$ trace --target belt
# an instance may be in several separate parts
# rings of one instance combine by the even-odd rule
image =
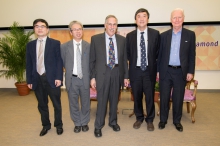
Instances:
[[[115,64],[114,67],[119,67],[119,64]],[[109,66],[107,65],[106,65],[107,67]]]
[[[175,69],[181,68],[181,66],[177,66],[169,65],[167,66]]]
[[[136,68],[142,68],[140,66],[136,66]],[[147,67],[148,67],[148,66],[147,65]]]
[[[41,75],[39,76],[45,76],[46,74],[46,72],[45,72]]]
[[[73,77],[78,77],[78,75],[72,74]]]

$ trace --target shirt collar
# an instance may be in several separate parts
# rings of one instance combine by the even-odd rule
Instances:
[[[115,34],[111,37],[105,32],[105,35],[106,39],[110,40],[108,39],[111,38],[112,38],[112,40],[115,40]]]
[[[141,30],[137,29],[137,33],[140,34],[142,32],[144,32],[144,34],[147,34],[148,30],[147,32],[148,28],[147,26],[146,29],[143,31],[139,31]]]
[[[47,36],[40,39],[39,37],[38,40],[43,40],[43,42],[46,42]]]
[[[176,34],[181,33],[182,33],[182,28],[176,33]],[[175,34],[174,31],[172,28],[172,34]]]
[[[82,38],[79,42],[76,42],[73,38],[73,43],[76,44],[78,44],[79,43],[81,46]]]

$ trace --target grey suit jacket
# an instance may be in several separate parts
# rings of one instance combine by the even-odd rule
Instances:
[[[65,83],[67,91],[68,91],[71,85],[71,81],[74,64],[74,51],[73,40],[71,40],[61,45],[61,54],[63,62],[63,63],[65,70]],[[83,40],[82,41],[82,69],[83,77],[82,79],[84,83],[85,88],[88,89],[90,86],[90,76],[89,63],[90,45],[89,43]]]
[[[90,65],[91,75],[91,79],[94,78],[96,79],[96,87],[98,91],[102,86],[103,86],[107,63],[106,62],[106,50],[105,33],[101,33],[103,34],[100,34],[92,36],[91,40],[90,55]],[[125,45],[126,45],[125,39],[124,37],[117,34],[115,34],[117,45],[118,61],[120,78],[120,82],[123,87],[124,83],[124,79],[128,79],[128,74],[127,57]]]
[[[180,45],[180,50],[179,54],[180,58],[180,62],[183,75],[183,79],[186,79],[187,73],[189,73],[194,74],[195,68],[195,54],[196,56],[195,49],[196,49],[195,42],[195,34],[193,31],[182,28],[181,40]],[[158,60],[158,69],[160,77],[162,80],[166,75],[167,69],[168,69],[170,54],[171,45],[172,33],[172,29],[162,33],[161,36],[161,42]]]

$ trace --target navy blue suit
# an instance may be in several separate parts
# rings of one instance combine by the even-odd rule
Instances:
[[[172,94],[173,108],[173,123],[175,124],[180,123],[182,115],[182,111],[183,101],[185,89],[187,73],[194,74],[195,68],[195,54],[196,56],[195,47],[195,34],[193,31],[182,28],[182,29],[179,52],[180,64],[181,67],[177,68],[175,68],[169,67],[170,54],[173,28],[167,31],[166,31],[161,34],[161,42],[158,60],[158,68],[160,83],[160,121],[166,123],[168,118],[169,110],[169,104],[171,92],[171,90],[173,90]]]
[[[153,122],[155,116],[154,95],[157,69],[157,60],[160,42],[160,36],[159,31],[149,28],[147,28],[148,34],[148,40],[147,53],[148,65],[147,70],[143,71],[139,68],[136,66],[137,62],[137,53],[138,55],[137,48],[137,36],[137,30],[135,30],[127,34],[126,39],[127,56],[129,63],[129,77],[131,84],[132,90],[134,97],[134,112],[136,116],[136,120],[141,122],[144,120],[143,105],[142,101],[144,92],[145,96],[147,116],[145,119],[146,122]]]
[[[37,54],[36,52],[37,40],[34,40],[28,43],[26,49],[26,72],[27,84],[32,84],[32,88],[35,92],[38,102],[38,109],[41,115],[41,119],[43,127],[47,129],[51,129],[51,124],[49,119],[48,100],[48,94],[53,104],[55,111],[55,119],[54,126],[58,128],[61,128],[63,124],[62,123],[61,117],[62,113],[61,104],[60,98],[61,94],[60,86],[56,88],[55,81],[56,80],[63,80],[63,64],[60,51],[60,42],[56,40],[47,37],[45,46],[44,59],[45,70],[45,74],[41,75],[38,74],[37,69]]]

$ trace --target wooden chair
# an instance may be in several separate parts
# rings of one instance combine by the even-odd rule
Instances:
[[[195,123],[195,119],[194,114],[197,106],[196,103],[196,95],[198,82],[197,80],[194,80],[187,82],[185,90],[184,99],[183,103],[184,102],[185,102],[187,107],[187,113],[190,113],[190,104],[191,106],[191,119],[192,123]],[[191,84],[193,84],[194,89],[190,89]],[[172,103],[172,98],[170,98],[170,107]],[[159,106],[159,110],[157,115],[159,115],[160,108]],[[160,100],[158,100],[158,101],[160,105]]]

